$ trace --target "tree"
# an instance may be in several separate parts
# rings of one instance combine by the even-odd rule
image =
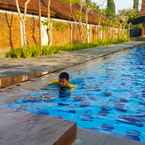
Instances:
[[[120,11],[118,16],[116,17],[120,17],[119,18],[123,20],[121,21],[126,21],[126,22],[136,18],[139,17],[139,13],[134,9],[125,9]]]
[[[31,1],[32,0],[26,0],[24,4],[24,14],[22,14],[20,7],[19,0],[15,0],[16,5],[19,17],[20,20],[21,30],[22,37],[21,38],[22,47],[26,47],[27,45],[27,40],[26,29],[25,24],[26,26],[25,22],[26,24],[26,17],[28,5]]]
[[[135,9],[138,13],[139,9],[139,0],[133,0],[133,9]]]
[[[83,36],[84,24],[83,23],[85,16],[83,12],[83,7],[85,6],[86,2],[86,0],[80,0],[79,6],[80,4],[80,10],[78,14],[79,14],[79,28],[81,41],[83,42],[84,38],[83,39],[84,34]]]
[[[107,4],[106,15],[110,17],[114,17],[116,13],[115,12],[115,5],[114,0],[107,0]]]
[[[70,27],[70,42],[72,45],[73,39],[73,24],[71,22]],[[72,4],[71,0],[69,0],[69,3],[71,15],[72,18]]]
[[[42,46],[41,41],[41,0],[38,0],[38,4],[39,14],[39,48],[41,49]]]
[[[120,22],[124,25],[124,29],[125,28],[131,29],[134,28],[134,26],[128,23],[134,19],[138,18],[140,15],[135,9],[129,9],[127,10],[125,9],[120,11],[118,16],[117,17]],[[136,26],[139,27],[141,26],[137,25],[139,26],[135,25],[136,28]]]
[[[48,0],[48,13],[47,22],[48,36],[48,45],[51,46],[52,44],[52,28],[51,15],[51,9],[50,8],[51,4],[51,0]]]
[[[12,26],[14,22],[14,15],[10,15],[7,13],[5,13],[5,16],[8,28],[9,28],[9,40],[11,49],[15,48],[13,46],[12,33]]]
[[[72,13],[70,13],[72,18],[74,19],[73,12],[73,6],[74,4],[78,4],[82,1],[80,0],[62,0],[63,2],[68,3],[69,3],[70,8],[70,12]]]
[[[75,20],[73,16],[73,7],[72,9],[73,4],[78,3],[78,0],[65,0],[65,1],[69,2],[70,10],[71,15],[71,19],[74,19]],[[72,45],[73,41],[73,23],[71,23],[70,26],[71,26],[70,31],[70,42]]]
[[[85,21],[86,19],[86,39],[87,43],[90,43],[90,34],[89,36],[90,31],[88,27],[88,22],[89,14],[90,10],[94,7],[92,7],[92,3],[91,0],[86,0],[85,6],[86,8]]]

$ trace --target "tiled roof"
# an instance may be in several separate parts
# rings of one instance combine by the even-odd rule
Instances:
[[[74,20],[74,17],[72,17],[71,12],[69,5],[61,0],[52,0],[51,3],[51,13],[52,17],[63,19],[70,20]],[[3,9],[13,11],[17,11],[16,7],[15,0],[0,0],[0,9]],[[105,21],[106,17],[104,16],[98,16],[98,15],[95,11],[91,10],[89,13],[89,23],[92,24],[98,24],[98,21],[99,17],[103,17],[101,19],[102,22]],[[28,13],[30,14],[34,14],[38,15],[38,0],[32,0],[28,6]],[[47,0],[41,0],[42,8],[42,15],[46,17],[47,17]],[[80,6],[78,4],[74,4],[76,5],[73,5],[73,14],[80,10]],[[24,4],[26,0],[19,0],[20,4],[21,11],[22,10],[24,9]],[[84,14],[82,15],[85,15],[85,10],[84,8]]]
[[[145,16],[145,0],[142,0],[142,4],[141,15]]]

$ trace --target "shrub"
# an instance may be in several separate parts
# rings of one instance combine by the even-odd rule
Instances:
[[[128,36],[126,35],[128,34],[122,36],[122,37],[110,39],[111,38],[106,38],[102,40],[99,39],[97,40],[93,43],[81,43],[67,44],[63,46],[50,46],[52,47],[46,46],[42,47],[42,49],[41,49],[37,46],[22,48],[12,49],[8,52],[6,56],[8,57],[15,58],[22,58],[20,57],[25,58],[33,57],[42,56],[40,55],[45,56],[52,55],[60,52],[61,51],[71,51],[83,49],[90,48],[94,48],[100,45],[109,45],[115,43],[113,44],[121,43],[127,41],[128,41]]]
[[[21,57],[23,58],[27,58],[32,57],[32,53],[31,49],[27,48],[23,48],[22,50],[21,48]]]
[[[38,46],[34,46],[29,48],[30,49],[31,57],[35,57],[43,55],[42,54],[42,48],[41,50]]]
[[[31,47],[21,48],[11,49],[6,55],[6,57],[17,58],[23,58],[36,57],[41,55],[41,49],[39,47],[35,46]]]
[[[22,49],[20,48],[16,48],[18,49],[11,49],[6,55],[6,57],[17,58],[21,58],[22,56]]]

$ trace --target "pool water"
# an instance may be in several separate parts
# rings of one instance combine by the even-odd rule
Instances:
[[[35,92],[31,93],[28,97],[18,99],[13,103],[7,104],[7,107],[14,109],[20,109],[36,114],[42,114],[65,119],[66,120],[73,121],[77,123],[78,127],[92,130],[98,132],[110,134],[117,136],[123,136],[127,138],[145,143],[145,48],[134,48],[134,49],[117,53],[107,57],[98,59],[98,60],[81,65],[67,70],[71,76],[71,82],[76,85],[76,88],[71,91],[72,92],[66,91],[64,94],[60,92],[57,86],[50,85],[46,88],[41,89],[39,92]],[[60,95],[67,96],[59,98]]]

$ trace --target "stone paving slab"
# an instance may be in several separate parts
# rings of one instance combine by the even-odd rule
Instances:
[[[145,144],[130,140],[127,139],[123,137],[118,137],[105,134],[97,133],[94,132],[89,130],[83,129],[78,129],[78,133],[77,138],[74,144],[72,145],[145,145]]]
[[[43,76],[50,73],[59,71],[60,70],[79,64],[104,56],[124,50],[132,48],[137,46],[144,45],[145,45],[145,41],[137,41],[133,42],[130,42],[121,44],[106,46],[108,47],[102,47],[85,49],[69,52],[62,52],[62,53],[47,57],[43,57],[24,59],[16,59],[6,58],[0,59],[0,88],[4,88],[11,85],[21,82],[27,81],[37,77]]]
[[[0,122],[0,145],[71,145],[74,141],[76,137],[76,125],[73,123],[62,120],[57,119],[55,118],[51,118],[44,116],[35,116],[25,112],[17,112],[9,110],[2,110],[1,108],[0,113],[0,117],[1,115]]]

